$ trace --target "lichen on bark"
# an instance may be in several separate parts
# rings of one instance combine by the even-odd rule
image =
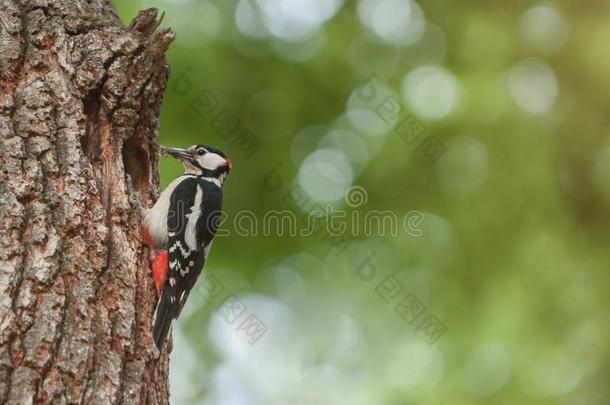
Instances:
[[[158,194],[158,116],[169,68],[163,55],[174,37],[172,30],[160,30],[157,10],[144,10],[125,28],[108,0],[0,0],[0,403],[168,403],[168,349],[159,356],[152,343],[151,320],[156,298],[149,272],[148,253],[141,244],[138,213],[129,205],[125,175],[130,173],[141,200],[150,206]]]

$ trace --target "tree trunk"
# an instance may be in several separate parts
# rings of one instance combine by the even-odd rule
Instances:
[[[156,298],[150,273],[148,251],[141,245],[139,212],[129,205],[125,174],[129,173],[144,205],[151,205],[158,193],[158,112],[169,70],[163,56],[174,35],[170,30],[158,30],[157,10],[142,11],[127,28],[122,26],[109,0],[0,0],[0,402],[13,404],[32,403],[168,403],[168,348],[160,356],[151,337],[151,320]]]

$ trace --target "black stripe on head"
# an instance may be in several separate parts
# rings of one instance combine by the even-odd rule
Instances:
[[[224,166],[222,166],[214,170],[210,170],[202,168],[198,165],[200,168],[201,175],[200,176],[204,177],[219,178],[223,173],[227,173],[229,171],[228,167]]]
[[[199,144],[198,143],[197,148],[202,147],[209,151],[209,152],[217,154],[222,157],[226,159],[226,154],[219,149],[208,145],[203,144]]]

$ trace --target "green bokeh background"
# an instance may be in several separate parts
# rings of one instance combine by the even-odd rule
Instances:
[[[610,404],[607,307],[610,183],[609,111],[610,107],[610,4],[606,2],[548,1],[420,1],[419,6],[407,0],[351,1],[239,1],[246,25],[240,28],[234,0],[114,1],[126,24],[142,8],[156,7],[167,12],[162,27],[172,27],[178,34],[167,55],[172,70],[160,116],[160,142],[173,147],[204,143],[222,148],[234,163],[225,187],[225,208],[229,216],[248,209],[261,218],[269,210],[284,210],[293,185],[308,186],[319,200],[355,184],[366,190],[367,204],[347,211],[391,210],[400,218],[415,211],[422,213],[421,236],[405,233],[365,236],[349,230],[353,240],[341,251],[324,237],[238,236],[217,238],[205,270],[265,323],[268,331],[252,346],[238,328],[241,318],[231,324],[218,315],[223,297],[206,302],[199,283],[174,331],[171,376],[172,403],[235,404]],[[404,109],[401,118],[411,113],[447,150],[434,165],[397,135],[392,124],[379,130],[379,117],[353,105],[355,90],[371,77],[376,90],[394,95]],[[220,136],[211,125],[214,114],[202,118],[192,106],[193,99],[205,89],[226,109],[261,141],[261,147],[250,159],[237,143]],[[431,345],[417,323],[405,323],[393,309],[408,292],[412,294],[445,326],[447,331]],[[257,24],[251,12],[259,5],[275,18],[296,9],[288,23],[266,31],[259,20],[260,38],[253,38]],[[389,273],[405,287],[397,299],[387,304],[375,289]],[[177,161],[161,160],[162,187],[183,171]],[[336,4],[337,10],[316,23],[305,5]],[[376,270],[375,279],[367,281],[354,275],[367,256]],[[288,38],[302,21],[309,23],[306,38]],[[365,111],[364,122],[350,119],[350,114]],[[413,32],[400,21],[407,13]],[[348,208],[342,199],[335,200],[335,208]],[[338,129],[345,130],[335,138],[328,134]],[[339,163],[348,161],[351,175]],[[330,155],[315,153],[328,148]]]

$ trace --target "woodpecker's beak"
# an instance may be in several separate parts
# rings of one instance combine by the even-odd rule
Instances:
[[[178,148],[172,148],[161,146],[160,148],[162,156],[171,156],[181,161],[182,162],[186,161],[191,162],[193,161],[193,157],[187,150]]]

